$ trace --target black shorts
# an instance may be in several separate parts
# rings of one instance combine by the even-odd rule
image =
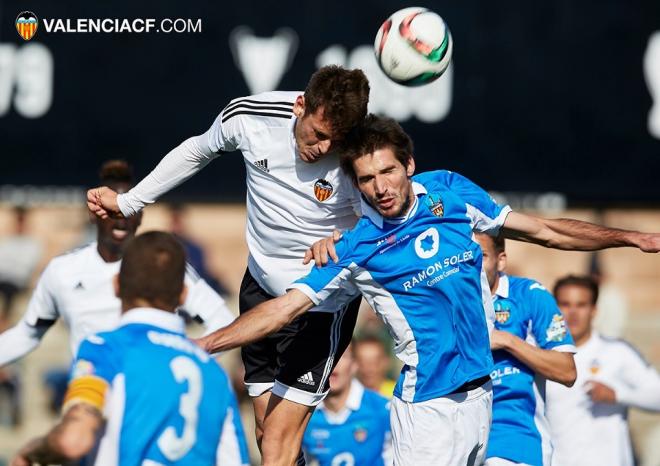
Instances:
[[[358,296],[342,309],[334,313],[318,312],[308,312],[299,317],[279,331],[259,341],[242,347],[241,354],[245,369],[245,383],[251,396],[257,396],[271,389],[279,396],[303,404],[314,406],[323,399],[329,388],[329,375],[351,341],[361,300]],[[240,286],[239,305],[240,313],[243,314],[257,305],[274,297],[260,287],[247,269]]]

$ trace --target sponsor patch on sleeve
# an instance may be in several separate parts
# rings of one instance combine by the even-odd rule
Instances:
[[[562,341],[566,338],[567,330],[566,324],[564,318],[561,314],[555,314],[552,319],[552,321],[546,331],[547,341],[558,342]]]

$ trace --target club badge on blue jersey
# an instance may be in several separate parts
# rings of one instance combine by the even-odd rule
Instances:
[[[358,425],[355,429],[353,433],[354,438],[357,442],[361,443],[365,442],[368,436],[368,432],[366,428],[362,426]]]
[[[497,302],[494,304],[496,320],[499,324],[505,324],[509,319],[511,314],[509,305],[505,303]]]
[[[317,199],[322,202],[328,199],[332,194],[334,190],[333,186],[326,179],[320,179],[315,182],[314,188],[314,193]]]
[[[567,332],[567,327],[563,315],[559,314],[553,315],[552,321],[550,325],[546,331],[547,340],[555,342],[563,340],[566,336]]]
[[[444,214],[444,205],[441,197],[436,194],[436,199],[434,199],[433,195],[430,193],[426,200],[426,204],[434,215],[441,218]]]

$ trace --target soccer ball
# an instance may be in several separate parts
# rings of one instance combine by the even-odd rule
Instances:
[[[452,37],[443,19],[435,13],[425,8],[417,7],[412,7],[399,10],[389,17],[380,28],[375,39],[374,48],[377,61],[384,73],[392,80],[400,84],[408,86],[420,86],[431,82],[440,77],[447,68],[451,60],[453,45]]]

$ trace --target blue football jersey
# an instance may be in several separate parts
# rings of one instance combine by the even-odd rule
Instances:
[[[116,330],[89,336],[81,345],[73,367],[67,402],[75,401],[77,397],[86,402],[84,386],[104,386],[107,390],[103,406],[107,421],[106,430],[100,444],[96,465],[144,466],[171,465],[192,466],[222,464],[248,464],[247,449],[237,405],[226,374],[208,354],[185,337],[183,321],[176,315],[153,309],[134,309],[122,315],[120,326]]]
[[[505,350],[493,351],[495,368],[492,373],[494,397],[493,406],[493,418],[488,446],[487,457],[497,457],[535,466],[542,466],[550,460],[551,446],[545,414],[545,380]],[[552,295],[536,281],[502,274],[494,300],[496,318],[495,327],[499,330],[506,331],[543,349],[575,352],[575,346],[562,315]]]
[[[314,459],[322,466],[388,466],[391,462],[389,407],[389,401],[374,391],[365,388],[357,381],[353,380],[344,412],[332,413],[320,405],[314,412],[306,430],[303,440],[303,448],[308,459]]]
[[[363,201],[363,216],[352,230],[345,233],[336,246],[340,262],[313,268],[309,274],[291,285],[307,295],[316,304],[349,282],[357,287],[387,326],[394,340],[396,356],[405,363],[393,394],[405,401],[417,402],[447,395],[468,381],[490,374],[493,362],[490,349],[486,313],[493,315],[491,298],[486,276],[482,269],[482,252],[473,235],[474,231],[496,234],[511,209],[497,205],[486,192],[462,176],[448,171],[435,171],[414,176],[412,185],[416,200],[405,218],[386,220]]]

